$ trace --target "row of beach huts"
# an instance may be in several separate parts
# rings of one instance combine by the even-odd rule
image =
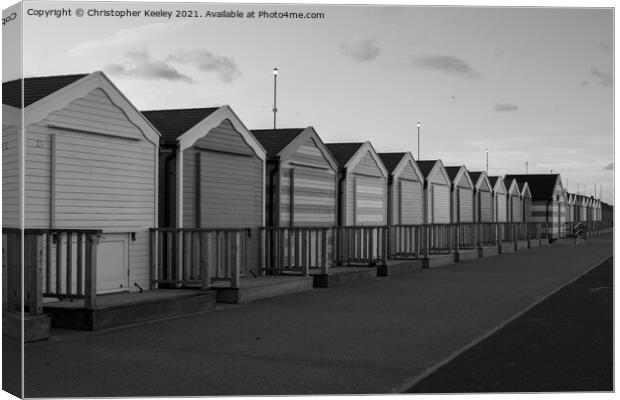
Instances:
[[[316,268],[319,273],[358,261],[372,265],[393,258],[426,258],[462,247],[473,248],[509,240],[552,240],[569,233],[574,221],[593,223],[602,220],[602,203],[598,198],[566,192],[559,174],[488,176],[485,171],[471,171],[462,165],[446,165],[440,160],[415,160],[410,152],[378,153],[370,142],[346,143],[324,143],[315,128],[249,130],[230,107],[138,111],[102,71],[88,74],[28,78],[3,83],[3,247],[5,274],[23,260],[26,268],[26,291],[39,302],[30,308],[36,313],[48,307],[43,299],[72,300],[86,309],[101,308],[102,294],[162,288],[173,290],[186,286],[239,288],[246,281],[259,280],[267,274],[284,275],[300,271],[303,277]],[[8,282],[4,303],[19,303],[24,296]],[[20,234],[25,233],[22,257],[20,251]]]

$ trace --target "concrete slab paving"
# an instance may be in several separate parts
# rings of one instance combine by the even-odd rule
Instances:
[[[550,246],[488,258],[465,261],[449,268],[432,269],[369,281],[358,284],[264,300],[242,305],[220,305],[213,311],[97,333],[77,334],[66,331],[55,331],[52,340],[27,345],[25,352],[26,396],[36,397],[231,395],[385,393],[396,391],[438,363],[612,255],[612,235],[605,235],[577,247],[560,242]]]

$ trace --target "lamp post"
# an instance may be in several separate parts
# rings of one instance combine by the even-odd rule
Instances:
[[[486,173],[488,176],[488,147],[486,150]]]
[[[420,131],[421,123],[419,122],[417,122],[417,159],[420,160]]]
[[[276,130],[276,124],[277,104],[276,102],[277,98],[277,80],[278,72],[279,72],[277,68],[273,68],[274,84],[274,91],[273,112],[274,115],[273,118],[273,124],[274,134]]]

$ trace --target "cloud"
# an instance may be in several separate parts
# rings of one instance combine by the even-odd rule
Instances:
[[[611,163],[609,164],[602,169],[604,170],[614,170],[614,163]]]
[[[376,44],[374,39],[366,39],[358,38],[350,43],[344,43],[339,46],[341,53],[352,58],[354,61],[361,62],[367,62],[376,59],[383,50]]]
[[[146,49],[135,49],[125,53],[123,57],[124,59],[123,63],[112,63],[103,68],[108,74],[139,78],[149,80],[156,80],[179,81],[189,83],[195,83],[192,78],[180,72],[176,69],[165,62],[160,60],[151,60],[149,55]]]
[[[611,73],[602,71],[597,68],[593,66],[591,68],[591,75],[595,80],[596,78],[598,84],[602,86],[612,86],[613,84],[613,77]]]
[[[195,65],[200,71],[211,72],[215,72],[224,82],[230,82],[237,78],[240,74],[239,68],[233,59],[227,57],[214,54],[207,50],[201,49],[203,50],[194,50],[178,51],[168,57],[168,60],[183,63],[189,63]]]
[[[515,104],[509,103],[496,103],[494,106],[494,110],[497,112],[508,112],[517,111],[519,108],[519,106]]]
[[[480,78],[480,73],[476,70],[466,61],[452,56],[431,54],[429,55],[419,55],[413,57],[413,64],[418,68],[424,70],[434,70],[441,73],[469,79],[476,79]]]
[[[611,44],[609,42],[601,41],[598,44],[599,49],[602,53],[607,54],[611,54],[612,48]]]
[[[67,54],[71,56],[81,56],[93,52],[100,54],[103,48],[122,49],[126,49],[143,43],[152,42],[161,36],[167,35],[187,24],[187,22],[173,23],[175,24],[163,23],[158,23],[123,29],[115,31],[111,36],[82,43],[68,50]]]

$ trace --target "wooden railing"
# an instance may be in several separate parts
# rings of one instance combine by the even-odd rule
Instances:
[[[613,227],[613,221],[605,220],[607,221],[578,221],[566,222],[563,227],[567,237],[575,237],[575,226],[578,224],[583,224],[587,236],[598,235],[602,231]]]
[[[309,276],[311,267],[320,269],[322,274],[327,274],[333,252],[333,229],[328,227],[270,227],[260,229],[264,244],[264,249],[262,261],[263,270],[269,274],[299,273],[303,276]]]
[[[27,229],[23,231],[19,229],[3,228],[3,268],[5,275],[7,292],[3,304],[6,310],[18,311],[23,303],[25,312],[35,314],[42,313],[42,297],[84,299],[84,308],[91,309],[96,307],[97,245],[101,230],[79,229]],[[24,269],[23,294],[21,278],[22,253]]]
[[[162,287],[193,286],[199,286],[203,289],[207,289],[213,281],[230,281],[230,287],[239,288],[241,273],[247,269],[247,240],[250,230],[246,229],[163,228],[150,228],[150,235],[151,263],[150,274],[151,288]]]
[[[334,265],[375,265],[381,263],[385,263],[388,255],[388,235],[387,226],[342,226],[333,228],[334,232]]]
[[[426,250],[426,234],[424,225],[393,225],[388,227],[388,237],[389,249],[388,258],[394,259],[398,259],[402,258],[407,259],[417,259],[424,255],[424,251]]]

